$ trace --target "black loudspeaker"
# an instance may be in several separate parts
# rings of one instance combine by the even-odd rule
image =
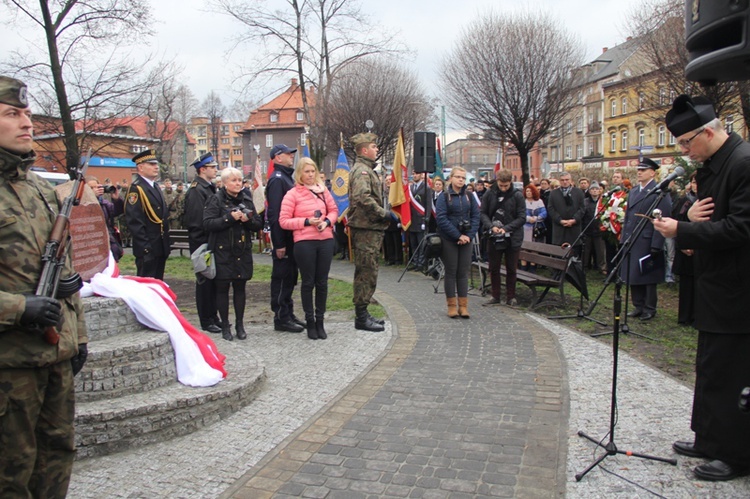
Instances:
[[[750,0],[686,0],[685,20],[686,32],[686,45],[690,60],[685,69],[687,79],[709,85],[714,83],[750,79]]]
[[[432,132],[414,132],[414,150],[413,171],[420,173],[435,173],[436,138],[436,134]]]

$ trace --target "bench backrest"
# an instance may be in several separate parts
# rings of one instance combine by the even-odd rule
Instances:
[[[572,256],[568,248],[563,248],[559,246],[536,242],[524,241],[519,256],[520,259],[525,261],[557,270],[567,270],[568,260]]]

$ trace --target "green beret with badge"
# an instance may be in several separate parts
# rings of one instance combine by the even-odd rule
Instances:
[[[19,80],[5,76],[0,76],[0,103],[5,104],[19,108],[28,108],[27,90],[27,86]]]

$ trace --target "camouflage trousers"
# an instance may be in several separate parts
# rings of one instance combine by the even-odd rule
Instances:
[[[379,264],[379,258],[384,232],[376,230],[350,228],[355,268],[353,283],[353,302],[355,306],[362,305],[368,305],[374,293],[376,288]]]
[[[74,384],[70,361],[66,360],[47,368],[13,369],[0,369],[0,498],[64,498],[67,492],[75,455],[74,428]]]

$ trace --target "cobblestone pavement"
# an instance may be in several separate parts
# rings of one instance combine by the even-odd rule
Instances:
[[[541,317],[502,307],[480,307],[483,297],[470,296],[471,320],[448,319],[444,311],[444,295],[433,293],[432,280],[412,271],[398,284],[399,270],[382,268],[376,297],[387,309],[391,322],[384,333],[358,333],[349,321],[332,324],[330,340],[312,342],[298,335],[274,333],[268,328],[254,328],[248,342],[218,343],[228,356],[234,348],[252,348],[268,372],[267,386],[255,402],[229,419],[189,436],[111,456],[77,462],[69,497],[347,497],[593,497],[649,497],[651,492],[666,497],[750,497],[750,478],[719,484],[694,481],[689,470],[701,460],[678,457],[669,448],[673,440],[689,438],[690,388],[624,354],[620,358],[618,416],[615,441],[620,449],[678,459],[678,466],[620,455],[609,457],[577,483],[574,478],[602,452],[576,433],[581,429],[599,440],[608,430],[611,377],[611,348]],[[349,264],[336,262],[332,274],[350,279],[353,271]]]

